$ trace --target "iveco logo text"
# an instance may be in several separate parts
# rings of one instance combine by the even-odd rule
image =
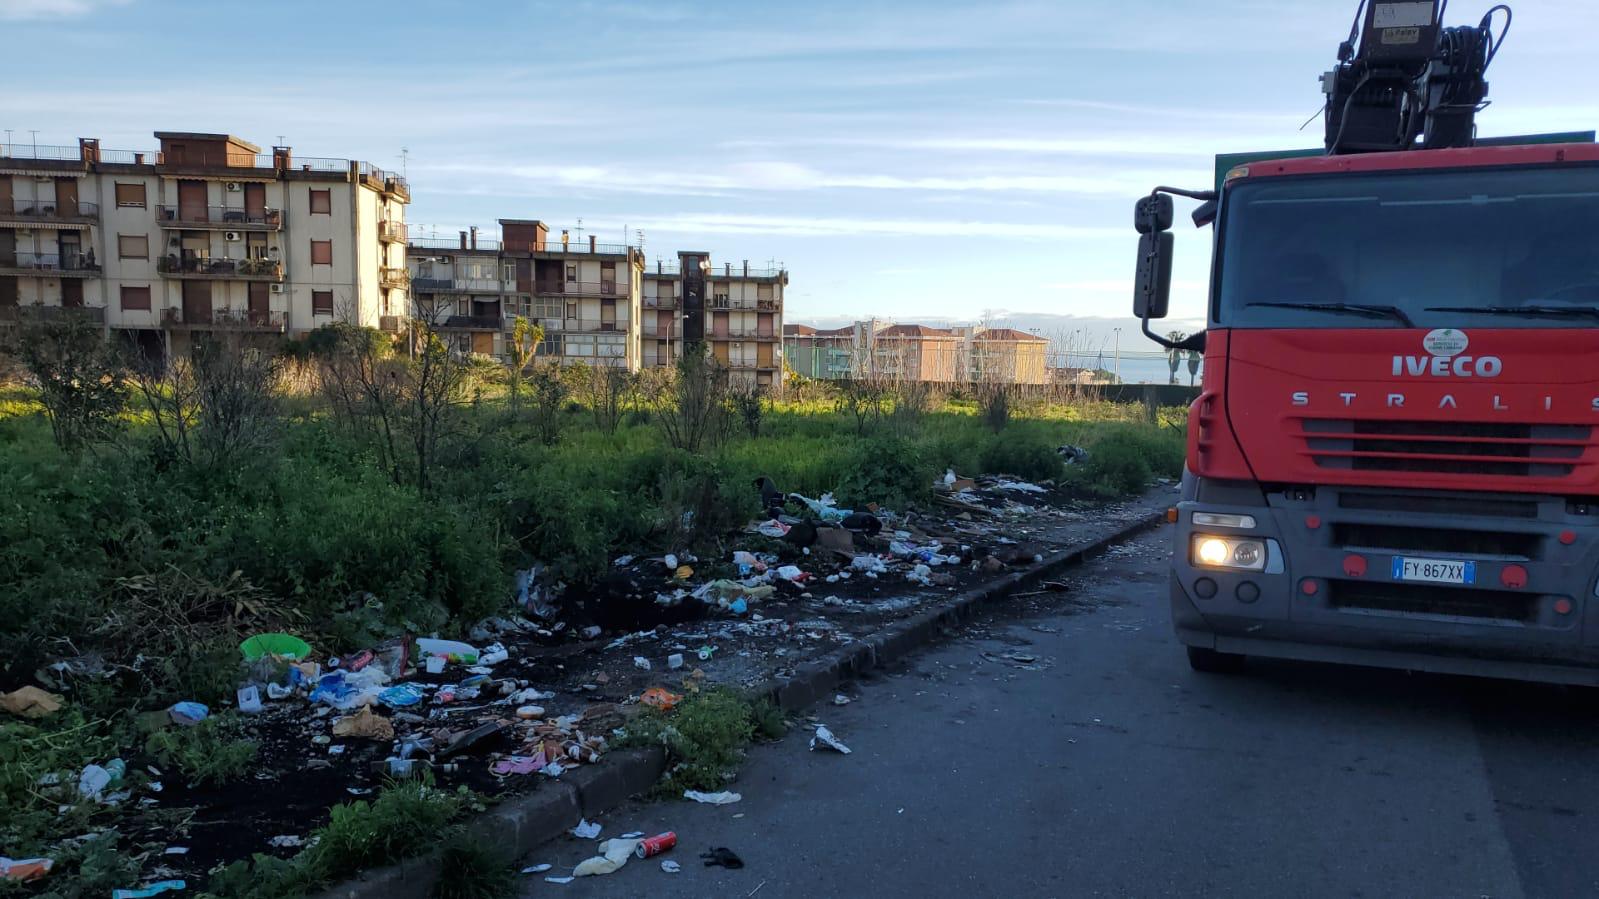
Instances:
[[[1437,356],[1397,356],[1392,357],[1392,375],[1396,377],[1430,375],[1435,377],[1480,378],[1495,378],[1502,372],[1502,360],[1496,356],[1479,356],[1458,355],[1453,357]]]

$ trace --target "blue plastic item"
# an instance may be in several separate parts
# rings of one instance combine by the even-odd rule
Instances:
[[[424,691],[421,685],[411,683],[405,683],[388,688],[382,691],[378,697],[379,702],[391,708],[400,708],[412,706],[421,702],[424,697]]]

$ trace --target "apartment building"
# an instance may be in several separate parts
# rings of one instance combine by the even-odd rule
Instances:
[[[895,324],[868,318],[845,327],[823,330],[795,324],[784,328],[785,357],[796,372],[807,377],[832,380],[865,377],[945,383],[996,382],[1033,385],[1048,384],[1047,339],[1011,329],[972,327],[939,328],[918,324]]]
[[[679,251],[676,265],[660,261],[644,272],[645,295],[651,299],[641,333],[651,365],[671,365],[680,356],[684,342],[704,341],[717,361],[728,367],[732,382],[770,387],[781,387],[783,366],[783,297],[789,274],[781,267],[751,267],[749,262],[715,264],[707,251]]]
[[[566,230],[552,241],[548,226],[539,220],[500,219],[501,240],[479,239],[477,227],[460,233],[457,240],[416,237],[410,241],[411,285],[417,299],[416,314],[431,321],[459,349],[508,361],[516,316],[526,317],[544,328],[544,338],[536,354],[541,359],[638,369],[642,360],[639,332],[642,257],[633,246],[600,243],[595,237],[574,241]]]
[[[76,147],[0,145],[0,306],[3,317],[73,310],[137,345],[153,359],[185,353],[202,334],[220,332],[264,336],[301,333],[337,320],[395,330],[410,307],[405,257],[405,208],[411,197],[405,179],[363,162],[345,159],[297,157],[284,145],[264,154],[258,146],[228,134],[155,131],[158,150],[101,150],[98,139],[80,139]]]

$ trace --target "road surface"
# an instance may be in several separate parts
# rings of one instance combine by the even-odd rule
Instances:
[[[744,795],[738,804],[714,808],[685,802],[632,804],[604,818],[602,839],[631,831],[676,830],[681,874],[664,874],[656,860],[634,860],[617,873],[558,886],[528,875],[523,895],[584,897],[1057,896],[1566,896],[1599,894],[1599,697],[1586,690],[1295,663],[1254,662],[1242,677],[1192,673],[1168,626],[1163,558],[1171,532],[1162,528],[1073,573],[1070,591],[1012,601],[905,663],[846,689],[853,702],[813,710],[854,753],[809,752],[803,726],[779,743],[757,747],[731,787]],[[594,852],[595,843],[566,838],[522,863],[553,862],[557,876]],[[746,863],[741,871],[702,867],[696,855],[712,845],[732,848]]]

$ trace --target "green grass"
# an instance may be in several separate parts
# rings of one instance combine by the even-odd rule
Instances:
[[[240,779],[249,771],[258,751],[256,743],[242,739],[242,728],[236,713],[224,712],[212,716],[193,726],[186,727],[174,725],[151,734],[145,748],[164,766],[174,767],[192,784],[218,786]]]

